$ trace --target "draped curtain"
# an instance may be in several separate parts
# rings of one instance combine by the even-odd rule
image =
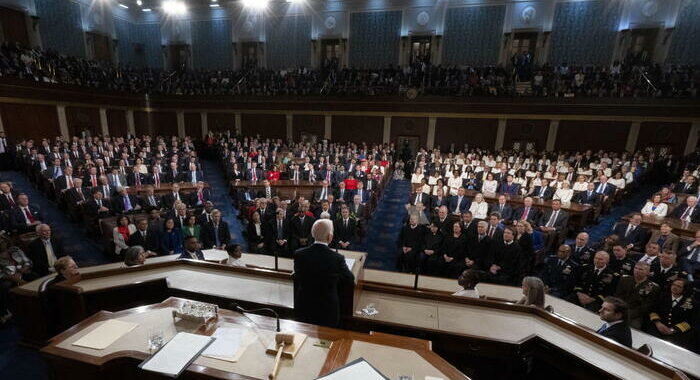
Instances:
[[[51,49],[63,54],[80,57],[86,57],[80,10],[80,5],[68,0],[35,0],[37,16],[39,17],[39,29],[44,49]]]
[[[680,10],[668,53],[667,62],[674,64],[700,64],[700,35],[700,1],[696,0],[685,0],[681,5]]]
[[[381,11],[375,12],[352,13],[350,23],[349,63],[353,66],[359,68],[380,68],[389,65],[398,65],[401,22],[401,11]]]
[[[310,66],[311,54],[310,46],[311,42],[311,16],[285,16],[277,18],[268,18],[266,21],[266,56],[268,68],[275,69],[284,69]]]
[[[190,24],[191,28],[193,61],[193,66],[197,69],[229,69],[233,67],[232,30],[231,20],[225,19],[216,20],[194,21]]]
[[[503,34],[503,24],[505,16],[505,5],[497,6],[477,6],[453,8],[448,8],[445,20],[444,43],[444,63],[460,65],[492,65],[497,63]]]

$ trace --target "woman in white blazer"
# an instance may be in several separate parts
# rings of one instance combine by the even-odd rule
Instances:
[[[488,203],[484,201],[484,197],[481,193],[477,193],[474,198],[473,202],[472,202],[469,210],[472,214],[475,219],[485,220],[488,214]]]
[[[662,202],[662,198],[660,194],[657,193],[652,196],[652,200],[647,202],[643,208],[642,207],[641,213],[646,216],[655,216],[658,218],[662,218],[666,216],[668,211],[668,206]]]

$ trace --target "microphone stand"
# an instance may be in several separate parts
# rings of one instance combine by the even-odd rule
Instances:
[[[274,270],[277,271],[279,270],[278,265],[278,251],[276,248],[274,251]]]
[[[276,319],[276,332],[281,332],[280,325],[280,319],[278,313],[274,310],[270,308],[245,309],[237,303],[233,301],[230,305],[231,308],[236,310],[242,313],[246,318],[252,322],[257,325],[257,323],[248,317],[245,313],[260,312],[268,312],[272,314]]]

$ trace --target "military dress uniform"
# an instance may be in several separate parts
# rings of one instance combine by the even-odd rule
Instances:
[[[657,302],[652,308],[649,317],[651,323],[646,330],[653,335],[681,346],[687,347],[691,340],[692,336],[691,332],[694,314],[696,312],[694,302],[692,297],[682,296],[678,301],[674,301],[670,293],[666,293],[659,298]],[[655,326],[655,321],[659,321],[675,331],[670,335],[662,335]]]
[[[626,257],[622,260],[618,260],[614,255],[612,255],[608,266],[614,273],[618,275],[618,278],[621,278],[623,276],[627,276],[632,274],[636,261],[630,257]]]
[[[572,293],[566,299],[571,302],[583,307],[594,312],[598,312],[605,298],[613,293],[616,282],[616,274],[607,266],[600,272],[593,264],[582,267],[580,276]],[[595,299],[595,301],[585,305],[580,305],[577,295],[579,291]]]
[[[560,298],[564,298],[570,295],[576,283],[576,276],[578,272],[579,266],[570,256],[567,260],[562,260],[555,256],[549,256],[545,262],[546,266],[544,271],[543,278],[545,285],[549,287],[549,294]]]
[[[629,325],[634,328],[641,329],[646,320],[650,310],[658,298],[659,290],[659,286],[648,278],[644,281],[637,284],[633,276],[623,276],[619,281],[616,289],[615,296],[622,299],[627,303],[629,310]]]
[[[650,273],[650,277],[652,281],[658,284],[662,292],[669,290],[672,282],[680,278],[687,279],[689,275],[684,271],[677,265],[675,265],[665,270],[659,266],[658,269],[654,269],[653,273]]]

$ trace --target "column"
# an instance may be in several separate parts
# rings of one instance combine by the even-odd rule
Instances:
[[[101,107],[100,109],[99,107],[99,114],[100,120],[101,132],[103,136],[109,136],[108,120],[107,118],[106,109]]]
[[[135,136],[136,135],[135,128],[134,115],[133,110],[127,110],[126,112],[127,126],[127,131],[129,135]]]
[[[498,123],[496,139],[495,148],[495,150],[499,150],[503,149],[503,148],[506,126],[507,119],[499,119]]]
[[[383,130],[383,143],[386,144],[390,143],[391,129],[391,116],[386,116],[384,117]]]
[[[235,134],[239,136],[242,135],[242,120],[241,113],[237,112],[236,114],[235,112],[235,120],[234,124],[235,128]]]
[[[292,140],[293,138],[293,114],[285,114],[286,122],[286,135],[288,140]]]
[[[692,123],[691,128],[685,148],[684,155],[687,155],[695,151],[697,145],[700,132],[700,121],[696,121]]]
[[[0,113],[0,132],[4,132],[3,133],[5,132],[3,123],[2,118]]]
[[[67,119],[66,115],[65,106],[59,105],[57,105],[57,111],[59,124],[60,132],[64,139],[69,139],[70,137],[70,133],[68,127]]]
[[[559,124],[559,120],[551,120],[550,122],[546,144],[545,150],[548,151],[554,151],[555,144],[557,136]]]
[[[332,115],[324,115],[324,138],[330,140],[332,135]]]
[[[208,122],[207,113],[205,112],[200,112],[201,123],[202,135],[203,140],[207,137],[208,131]]]
[[[177,125],[178,137],[183,138],[185,137],[186,133],[185,122],[184,115],[184,111],[177,111],[176,115],[177,119]]]
[[[429,117],[428,124],[427,141],[426,143],[427,149],[432,149],[434,148],[435,140],[436,126],[436,122],[437,118],[435,117]]]
[[[640,130],[640,122],[633,122],[631,125],[627,140],[625,149],[629,152],[634,152],[636,148],[638,138]]]

